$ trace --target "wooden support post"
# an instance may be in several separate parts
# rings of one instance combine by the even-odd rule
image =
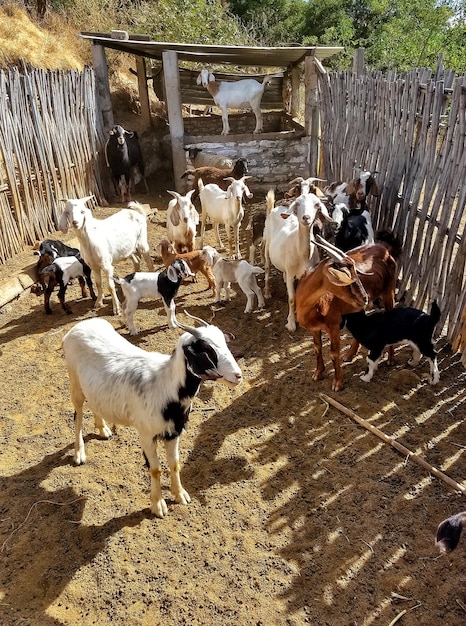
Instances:
[[[299,95],[300,87],[300,65],[294,65],[291,70],[291,109],[290,113],[293,118],[298,118],[299,114],[300,106],[300,93]]]
[[[109,85],[107,61],[104,47],[98,44],[93,44],[92,49],[93,65],[96,78],[97,94],[96,93],[98,105],[101,111],[103,124],[105,131],[110,130],[114,125],[114,118],[110,95],[110,89]]]
[[[148,130],[151,126],[151,119],[148,89],[146,74],[146,66],[144,57],[136,56],[136,62],[139,97],[141,109],[141,116],[143,128]]]
[[[352,71],[359,76],[364,75],[365,71],[365,51],[363,48],[355,49],[355,54],[354,54]]]
[[[185,185],[181,177],[186,169],[186,155],[184,149],[184,125],[183,121],[178,62],[178,54],[174,51],[163,51],[162,56],[166,101],[170,131],[174,176],[176,191],[183,193],[185,189]]]
[[[320,124],[320,118],[317,74],[313,57],[308,55],[305,60],[305,134],[310,137],[310,152],[309,156],[310,170],[310,176],[317,176],[319,160]]]

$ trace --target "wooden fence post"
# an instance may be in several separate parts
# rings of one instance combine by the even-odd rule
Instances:
[[[99,107],[102,113],[103,122],[105,131],[110,130],[114,125],[114,119],[112,106],[110,96],[110,91],[108,74],[108,70],[105,51],[105,47],[97,44],[92,44],[92,50],[93,64],[96,78],[97,92],[97,98]]]
[[[168,113],[171,141],[175,185],[176,189],[179,193],[183,193],[184,189],[184,185],[181,177],[186,169],[186,157],[184,149],[184,126],[182,112],[178,63],[178,54],[174,51],[163,51],[162,55],[166,100],[166,106]]]
[[[310,175],[317,175],[319,160],[319,146],[320,124],[319,98],[318,91],[318,79],[313,56],[307,56],[305,60],[305,134],[310,137],[309,170]]]

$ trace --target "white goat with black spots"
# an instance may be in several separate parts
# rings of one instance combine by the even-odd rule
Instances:
[[[193,399],[197,394],[203,380],[217,380],[233,387],[242,381],[241,370],[227,346],[224,333],[217,327],[201,321],[203,325],[197,328],[176,324],[185,331],[171,355],[149,352],[131,344],[116,331],[109,322],[100,317],[79,322],[64,336],[63,345],[70,383],[71,400],[75,410],[75,449],[74,462],[79,465],[86,461],[85,447],[82,433],[83,407],[85,399],[95,416],[95,424],[101,436],[108,439],[112,433],[106,421],[135,427],[139,434],[144,454],[148,463],[151,482],[151,512],[161,518],[167,514],[167,506],[161,491],[161,466],[157,451],[158,440],[164,441],[171,480],[171,490],[177,503],[188,504],[191,498],[180,481],[179,440],[188,420]]]

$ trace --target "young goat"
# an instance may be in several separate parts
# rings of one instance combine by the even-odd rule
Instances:
[[[87,293],[85,285],[87,284],[92,300],[95,301],[97,297],[94,291],[91,278],[91,269],[83,260],[74,256],[57,257],[53,263],[46,265],[40,270],[40,274],[48,279],[48,284],[44,293],[46,313],[50,314],[51,312],[49,301],[54,285],[59,284],[58,298],[64,311],[68,314],[72,314],[71,308],[66,304],[65,299],[66,290],[70,280],[74,278],[78,278],[80,285],[83,298],[87,297]],[[44,262],[49,257],[42,254],[40,262]]]
[[[368,211],[359,209],[352,210],[345,203],[339,203],[334,205],[331,211],[331,215],[336,227],[335,238],[335,245],[344,252],[365,244],[374,243],[374,233],[371,219]]]
[[[83,257],[94,273],[97,290],[96,308],[103,307],[102,270],[106,276],[112,297],[114,315],[119,315],[121,311],[113,279],[114,270],[113,265],[128,258],[132,259],[135,269],[139,271],[141,256],[143,256],[150,270],[153,271],[153,264],[149,252],[149,247],[147,239],[147,219],[145,210],[138,202],[132,202],[128,204],[128,208],[101,220],[94,218],[90,209],[86,207],[86,203],[92,196],[83,198],[67,200],[65,208],[60,218],[58,226],[61,231],[66,234],[70,225],[76,229],[77,236],[80,242]]]
[[[71,400],[75,411],[75,450],[74,461],[78,466],[87,460],[82,432],[83,406],[85,399],[95,416],[95,425],[101,436],[108,439],[112,432],[105,421],[135,427],[139,434],[144,454],[148,462],[151,485],[151,512],[160,519],[167,514],[167,506],[161,491],[161,466],[157,451],[157,441],[164,441],[171,480],[171,490],[177,503],[188,504],[191,498],[180,481],[179,440],[188,420],[193,399],[197,394],[203,380],[216,380],[235,387],[242,381],[242,372],[227,346],[225,336],[219,328],[202,322],[203,326],[198,328],[186,326],[177,321],[176,325],[185,331],[171,355],[146,351],[132,344],[115,331],[111,324],[100,317],[79,322],[64,336],[63,345],[70,383]]]
[[[318,362],[312,379],[319,380],[323,378],[325,367],[322,352],[322,330],[329,335],[331,356],[334,367],[333,392],[343,389],[343,377],[340,358],[340,327],[343,315],[363,309],[369,302],[381,298],[386,309],[391,309],[394,305],[397,264],[387,247],[381,244],[372,244],[360,247],[346,254],[317,235],[316,242],[327,251],[331,258],[320,262],[316,267],[306,272],[299,281],[296,290],[296,316],[298,323],[312,333]],[[353,357],[356,352],[358,343],[355,347]]]
[[[210,246],[205,246],[200,250],[195,250],[182,254],[178,254],[172,244],[168,239],[162,239],[155,248],[156,252],[160,255],[166,268],[176,259],[181,259],[185,261],[194,275],[198,272],[202,273],[207,279],[209,286],[212,290],[215,299],[217,295],[217,291],[215,283],[215,279],[212,270],[212,253],[207,254],[208,250],[217,254],[215,249]]]
[[[230,257],[236,255],[236,259],[241,259],[241,255],[239,247],[239,233],[241,222],[244,216],[244,209],[242,204],[243,194],[248,198],[252,198],[253,196],[245,182],[249,177],[244,176],[240,179],[228,178],[231,183],[225,193],[218,185],[212,184],[204,185],[202,179],[199,180],[199,185],[200,199],[202,208],[201,225],[201,246],[204,246],[204,236],[207,217],[211,219],[214,224],[219,249],[223,247],[220,236],[219,225],[224,224],[228,240]]]
[[[167,315],[169,328],[175,328],[176,324],[175,305],[174,299],[178,292],[182,279],[194,276],[185,261],[178,259],[171,263],[166,271],[152,272],[138,272],[130,274],[124,278],[114,276],[114,280],[121,286],[125,299],[122,309],[122,318],[132,336],[138,333],[134,325],[133,317],[140,300],[144,298],[156,299],[161,298]]]
[[[235,260],[222,258],[218,258],[214,264],[213,271],[215,277],[217,292],[217,296],[215,302],[219,302],[222,288],[225,287],[225,297],[226,301],[230,301],[230,287],[231,283],[237,283],[243,292],[247,297],[247,303],[243,313],[253,312],[254,307],[254,293],[257,297],[259,309],[265,308],[265,302],[260,288],[257,283],[256,275],[264,273],[264,269],[252,265],[244,260]]]
[[[368,382],[372,379],[386,347],[404,343],[410,344],[413,349],[413,355],[408,364],[414,367],[418,365],[422,355],[429,360],[431,377],[429,382],[433,385],[437,384],[439,380],[439,374],[436,354],[433,343],[433,334],[440,317],[440,309],[434,300],[429,315],[417,309],[409,307],[401,307],[382,312],[375,312],[367,315],[364,310],[343,315],[343,323],[357,341],[369,350],[366,373],[361,376],[361,380]]]
[[[223,127],[221,135],[226,135],[230,132],[230,128],[228,118],[228,108],[242,108],[246,107],[253,110],[256,120],[256,125],[253,133],[261,133],[263,128],[262,114],[261,109],[261,100],[265,88],[271,81],[272,77],[265,76],[261,84],[254,79],[245,79],[233,82],[216,81],[214,74],[210,72],[207,68],[203,68],[196,81],[198,85],[202,84],[208,91],[213,98],[216,105],[221,109]]]
[[[194,250],[195,246],[196,229],[199,222],[199,215],[191,200],[194,190],[191,190],[184,196],[174,191],[168,191],[174,198],[169,203],[167,211],[167,229],[168,237],[172,242],[178,254]]]
[[[267,215],[263,237],[265,248],[265,298],[271,298],[270,281],[270,268],[273,264],[279,271],[283,272],[283,278],[287,287],[289,310],[286,327],[292,333],[296,328],[295,299],[295,280],[300,278],[304,272],[318,260],[314,242],[312,238],[312,228],[315,222],[320,216],[325,220],[332,221],[325,206],[315,194],[310,193],[301,195],[292,203],[290,207],[278,206],[274,208],[274,193],[271,189],[267,194]]]
[[[441,553],[446,553],[455,549],[458,545],[462,530],[466,523],[466,511],[451,516],[440,523],[437,530],[436,539],[435,543]]]

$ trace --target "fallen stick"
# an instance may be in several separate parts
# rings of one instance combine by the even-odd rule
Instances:
[[[466,488],[451,478],[435,467],[426,462],[425,460],[415,454],[395,439],[387,435],[382,431],[357,415],[357,414],[329,396],[323,393],[319,394],[322,399],[353,419],[365,428],[374,434],[385,442],[389,444],[419,465],[426,469],[435,476],[443,481],[455,489],[466,495]]]

